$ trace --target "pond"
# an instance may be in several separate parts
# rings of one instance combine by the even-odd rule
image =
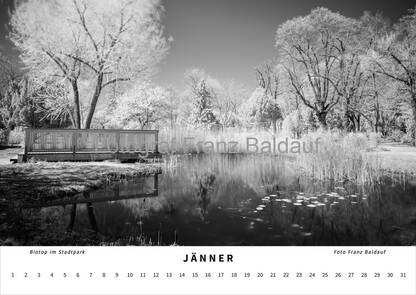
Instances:
[[[162,169],[162,173],[113,184],[75,199],[58,201],[19,208],[23,219],[30,220],[31,224],[23,238],[26,244],[81,244],[126,245],[130,244],[185,245],[341,245],[416,245],[416,180],[388,177],[373,185],[357,185],[346,180],[342,182],[321,182],[301,175],[289,160],[257,155],[244,156],[236,155],[211,155],[207,156],[182,156]]]

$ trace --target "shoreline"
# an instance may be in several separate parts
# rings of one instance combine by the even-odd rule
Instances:
[[[146,163],[136,163],[132,164],[108,162],[39,162],[35,163],[11,164],[0,166],[0,206],[3,199],[18,198],[13,200],[19,200],[30,194],[32,198],[43,199],[54,197],[66,196],[90,191],[112,182],[156,173],[160,171],[160,164]]]
[[[143,163],[131,164],[125,164],[106,162],[63,162],[57,163],[40,162],[32,163],[0,165],[0,245],[24,245],[28,234],[38,237],[38,243],[54,242],[64,245],[71,245],[73,241],[81,238],[82,234],[77,232],[57,233],[54,228],[49,228],[49,231],[37,228],[32,222],[36,223],[37,217],[29,217],[26,222],[19,222],[21,214],[18,209],[23,203],[44,201],[68,197],[72,198],[80,193],[88,192],[110,183],[118,181],[124,181],[136,177],[144,176],[160,172],[160,165]],[[88,238],[76,242],[81,245],[90,243],[96,245],[107,243],[101,235],[87,232]],[[136,237],[137,243],[144,245],[148,244],[146,237]]]
[[[41,199],[58,198],[62,196],[69,196],[93,190],[115,181],[152,174],[160,171],[161,167],[160,163],[122,163],[106,161],[102,162],[43,162],[12,164],[8,164],[6,160],[12,155],[20,151],[20,149],[9,149],[0,151],[0,207],[4,206],[9,199],[20,200],[29,198],[35,201]],[[416,174],[416,147],[388,144],[381,144],[375,149],[366,152],[366,154],[380,161],[380,169],[384,172],[395,174],[408,174],[412,176]],[[270,155],[270,156],[289,161],[295,160],[295,156],[291,157],[285,154]],[[190,155],[203,155],[200,153],[186,153],[182,154],[172,154],[173,156]],[[233,153],[229,155],[246,155],[242,153]],[[223,153],[212,153],[216,155],[226,155]]]

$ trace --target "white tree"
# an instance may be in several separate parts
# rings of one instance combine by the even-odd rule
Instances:
[[[199,69],[194,69],[186,71],[185,78],[187,84],[187,88],[184,95],[187,96],[192,105],[191,109],[189,110],[190,114],[190,123],[197,127],[210,127],[218,122],[214,109],[214,102],[218,100],[218,95],[222,88],[221,84],[204,71]]]
[[[90,98],[87,102],[86,116],[84,127],[90,128],[94,113],[101,94],[109,87],[117,87],[122,82],[134,80],[138,77],[152,73],[155,67],[167,53],[169,42],[163,36],[163,29],[161,24],[162,7],[159,0],[53,0],[29,0],[19,2],[11,18],[11,39],[21,52],[21,58],[27,67],[39,76],[52,77],[66,81],[72,88],[75,128],[81,128],[81,100],[80,95],[85,92]]]
[[[278,101],[279,96],[282,94],[280,77],[279,68],[273,61],[268,61],[261,66],[256,69],[256,73],[258,84],[258,86],[264,89],[267,99],[267,107],[263,110],[267,112],[264,117],[264,120],[268,120],[271,121],[271,125],[275,134],[277,131],[277,127],[278,120],[282,119],[282,113],[279,106]],[[273,101],[270,100],[273,99]]]
[[[247,101],[242,105],[242,109],[241,111],[247,122],[251,125],[257,124],[268,128],[272,127],[274,132],[276,132],[275,127],[277,125],[274,125],[278,118],[282,118],[279,105],[278,100],[268,93],[266,89],[262,87],[257,87],[253,92]]]
[[[26,96],[27,88],[27,82],[12,64],[12,63],[0,54],[0,143],[3,139],[7,143],[10,131],[14,129],[18,121],[20,108],[19,108],[21,100]]]
[[[392,33],[388,36],[379,40],[379,47],[381,54],[381,59],[375,61],[379,67],[379,72],[400,84],[407,96],[407,100],[411,110],[413,119],[412,129],[413,144],[416,145],[416,8],[410,10],[408,15],[402,17]]]
[[[344,73],[349,71],[347,56],[348,50],[352,45],[358,23],[353,19],[348,18],[324,8],[316,8],[307,16],[294,18],[280,25],[277,30],[276,37],[276,47],[283,58],[283,63],[287,71],[290,83],[297,96],[304,105],[311,109],[323,128],[327,128],[327,115],[339,102],[344,93],[340,90]]]
[[[133,129],[143,129],[148,128],[163,120],[168,119],[169,115],[169,109],[168,107],[170,92],[158,86],[155,86],[148,82],[141,82],[119,97],[114,108],[109,115],[111,118],[111,125],[124,128]]]
[[[240,108],[244,101],[248,100],[248,95],[245,86],[232,80],[224,82],[218,89],[218,92],[213,103],[214,103],[214,112],[215,112],[220,124],[225,127],[234,127],[240,124],[241,120],[239,112]]]

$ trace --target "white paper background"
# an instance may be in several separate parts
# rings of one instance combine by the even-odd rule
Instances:
[[[1,295],[22,294],[380,294],[416,294],[416,247],[1,247],[0,252],[0,291]],[[233,254],[234,263],[182,262],[185,256],[194,252],[198,254]],[[28,255],[31,249],[43,250],[76,249],[86,249],[86,255]],[[343,250],[387,250],[386,255],[333,255],[334,249]],[[159,279],[152,278],[153,272],[160,272]],[[244,278],[244,272],[251,272],[251,279]],[[321,272],[329,272],[329,278],[322,278]],[[139,278],[140,272],[146,272],[147,278]],[[166,272],[172,272],[174,278],[166,278]],[[206,272],[212,272],[212,278],[204,278]],[[231,278],[231,272],[238,272],[238,278]],[[361,272],[368,272],[368,278],[361,278]],[[258,272],[264,272],[263,278],[256,278]],[[270,278],[270,272],[276,272],[277,278]],[[315,272],[316,278],[308,278],[310,272]],[[343,273],[341,278],[335,278],[335,272]],[[374,272],[380,272],[381,278],[374,278]],[[191,278],[194,272],[199,273],[199,278]],[[283,278],[283,272],[290,273],[289,278]],[[354,272],[354,278],[347,278],[349,272]],[[387,272],[394,273],[393,278],[387,278]],[[134,278],[126,278],[129,272],[134,274]],[[219,272],[225,273],[223,278],[217,278]],[[179,278],[179,272],[185,273],[185,278]],[[400,278],[400,273],[406,273],[406,278]],[[298,272],[302,273],[302,278],[295,277]],[[100,276],[103,272],[107,275],[105,279]],[[15,272],[15,278],[11,278],[11,272]],[[80,278],[76,278],[75,273],[80,273]],[[53,279],[48,275],[54,271]],[[119,277],[115,278],[115,272],[119,272]],[[42,278],[36,278],[38,271]],[[95,273],[91,279],[90,272]],[[62,277],[65,271],[67,278]],[[28,277],[23,277],[26,272]]]

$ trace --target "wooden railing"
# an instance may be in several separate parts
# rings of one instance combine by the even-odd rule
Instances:
[[[147,152],[158,153],[158,130],[132,130],[110,129],[90,129],[86,130],[76,129],[37,129],[25,128],[25,156],[32,153],[71,153],[75,154],[80,153],[130,153]]]

